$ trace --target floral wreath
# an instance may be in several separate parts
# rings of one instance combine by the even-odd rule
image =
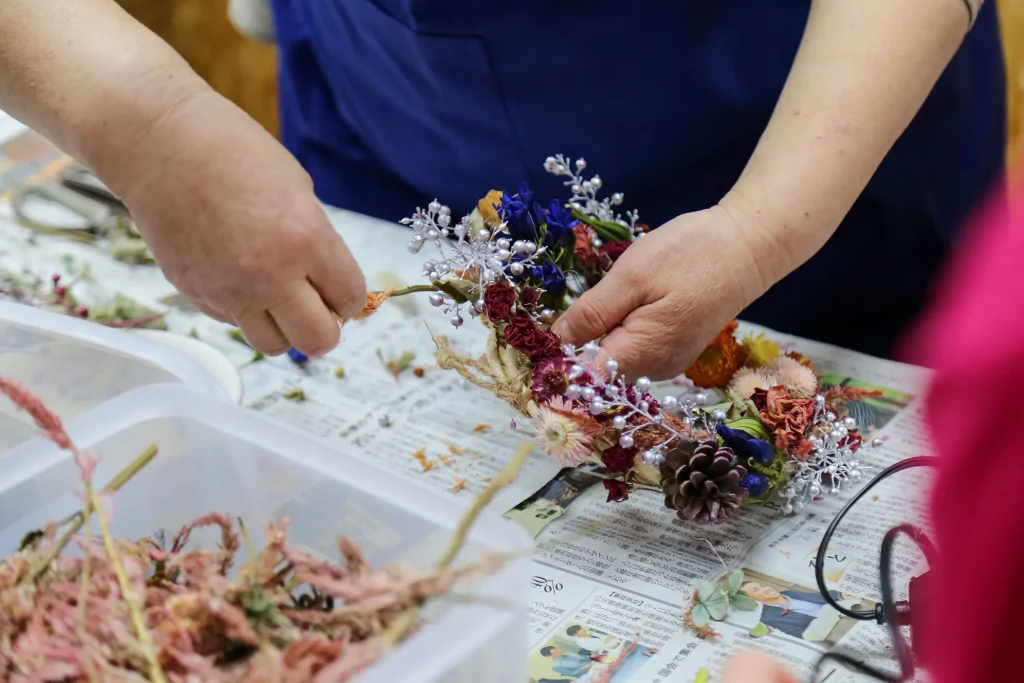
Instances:
[[[465,323],[464,313],[490,328],[486,355],[475,359],[455,353],[446,337],[436,337],[438,365],[493,393],[534,422],[536,441],[553,459],[569,467],[590,463],[602,465],[609,502],[626,500],[633,491],[658,491],[682,520],[702,524],[718,523],[734,517],[744,505],[758,504],[780,495],[787,514],[861,479],[863,468],[856,455],[863,442],[855,420],[848,415],[847,403],[879,394],[847,387],[824,388],[812,362],[798,353],[781,353],[780,346],[761,334],[737,338],[737,322],[730,322],[684,374],[701,390],[693,395],[654,397],[647,377],[628,382],[612,358],[598,368],[599,345],[592,341],[579,348],[563,343],[549,328],[563,310],[608,273],[622,254],[649,230],[634,211],[620,214],[621,192],[599,200],[600,176],[584,179],[585,159],[571,164],[562,154],[545,160],[545,171],[563,178],[572,195],[568,202],[534,203],[532,191],[524,184],[516,194],[491,190],[472,213],[453,223],[451,208],[434,201],[400,222],[415,231],[408,245],[413,254],[431,242],[439,256],[425,262],[423,272],[431,284],[369,294],[361,319],[373,314],[388,297],[428,291],[431,304],[445,312],[456,329]],[[725,400],[712,403],[712,394]]]

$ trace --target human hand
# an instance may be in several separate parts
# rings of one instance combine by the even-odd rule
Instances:
[[[748,652],[734,656],[727,664],[723,674],[723,683],[798,683],[797,677],[785,667],[766,655],[755,652]]]
[[[610,356],[616,359],[622,372],[633,377],[644,375],[656,380],[672,378],[685,371],[714,337],[735,316],[771,286],[783,272],[779,246],[736,206],[721,205],[675,218],[628,248],[601,282],[588,291],[557,320],[552,330],[568,343],[581,344],[604,336],[600,364]]]
[[[315,197],[311,180],[293,157],[259,125],[228,101],[210,91],[201,91],[158,120],[125,159],[104,164],[107,174],[98,173],[128,205],[141,233],[166,277],[199,309],[216,319],[239,326],[251,346],[273,356],[293,346],[310,357],[324,354],[338,343],[340,332],[334,313],[345,318],[357,314],[365,305],[366,283],[350,252],[330,224]]]

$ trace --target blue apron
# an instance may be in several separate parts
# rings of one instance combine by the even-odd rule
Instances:
[[[680,213],[713,206],[736,181],[768,121],[796,52],[809,13],[809,0],[732,0],[728,2],[641,0],[520,0],[500,3],[477,0],[273,0],[281,63],[281,138],[313,177],[318,195],[324,202],[393,221],[435,197],[466,212],[490,189],[513,188],[525,180],[543,196],[563,199],[565,189],[541,167],[548,155],[584,156],[609,190],[625,192],[627,207],[639,209],[641,220],[655,227]],[[783,331],[886,356],[899,332],[921,308],[933,278],[960,224],[1002,171],[1005,130],[1004,75],[995,4],[988,1],[966,41],[907,132],[899,140],[832,240],[814,257],[745,311],[742,317]]]

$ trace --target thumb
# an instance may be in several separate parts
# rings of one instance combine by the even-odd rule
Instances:
[[[552,327],[552,331],[565,343],[579,345],[599,338],[607,334],[623,321],[639,304],[639,290],[634,287],[624,287],[625,277],[614,269],[594,287],[586,292],[562,314]]]
[[[764,654],[756,652],[748,652],[737,655],[727,663],[723,676],[723,683],[798,683],[796,676],[789,670],[772,658]]]

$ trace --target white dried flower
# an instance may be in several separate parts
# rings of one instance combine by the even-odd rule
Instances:
[[[743,368],[735,373],[728,387],[727,392],[730,399],[739,403],[749,400],[757,389],[769,389],[780,384],[779,379],[767,369],[763,368],[754,369],[748,368]]]
[[[817,377],[813,371],[796,360],[787,356],[779,356],[768,364],[767,369],[774,374],[779,383],[783,385],[791,396],[804,398],[813,397],[818,387]]]

